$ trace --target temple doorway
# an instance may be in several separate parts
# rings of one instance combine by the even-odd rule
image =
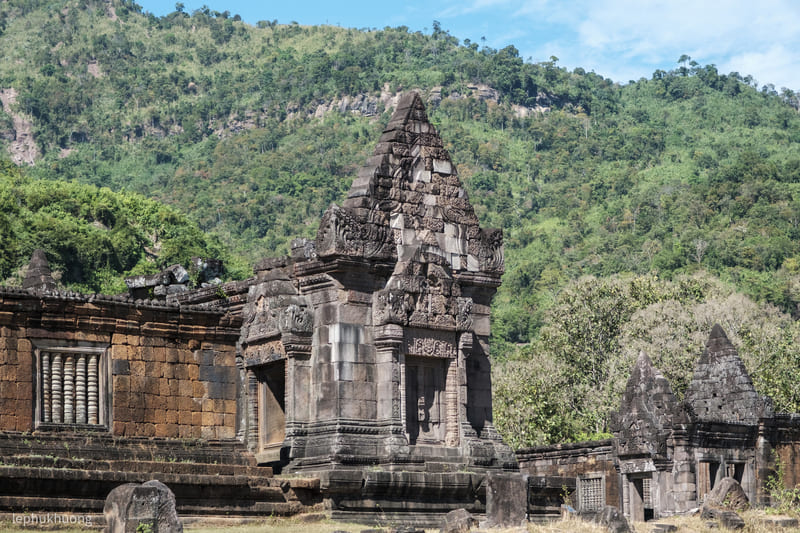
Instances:
[[[280,453],[280,448],[285,438],[286,417],[285,412],[285,360],[279,360],[259,367],[256,373],[258,384],[258,451],[263,454],[273,451]]]
[[[406,422],[408,439],[410,444],[443,444],[445,436],[446,417],[445,402],[446,378],[449,360],[429,357],[417,357],[407,356],[405,377],[406,381]]]

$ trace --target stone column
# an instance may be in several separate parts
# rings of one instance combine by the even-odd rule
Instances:
[[[63,418],[62,403],[62,380],[63,376],[62,357],[61,353],[55,353],[53,356],[51,371],[51,397],[52,395],[51,417],[53,423],[62,423]]]
[[[294,449],[302,445],[298,429],[304,422],[308,422],[308,400],[304,400],[310,387],[310,357],[312,346],[312,341],[309,328],[305,328],[300,331],[282,334],[282,342],[286,353],[285,370],[285,395],[284,402],[285,424],[285,445]],[[301,406],[297,401],[303,402]],[[292,451],[292,456],[296,455]]]
[[[247,375],[246,379],[247,389],[247,439],[248,449],[255,450],[258,446],[258,418],[257,414],[258,406],[258,384],[255,372],[251,369],[247,369]]]
[[[74,356],[69,353],[66,357],[64,365],[64,374],[63,397],[64,405],[63,414],[64,412],[63,421],[70,424],[75,422],[74,411]]]
[[[457,394],[456,398],[457,406],[457,416],[462,438],[478,438],[477,433],[470,423],[467,412],[468,406],[468,398],[467,361],[472,353],[474,340],[471,332],[461,333],[459,341],[456,365],[457,365],[456,374],[457,378],[454,384],[457,388]]]
[[[75,384],[76,408],[75,414],[76,416],[76,423],[81,424],[87,424],[86,385],[86,354],[79,354],[76,361]]]
[[[51,375],[50,360],[51,354],[48,352],[41,352],[41,372],[42,400],[42,422],[47,423],[51,423]]]
[[[448,446],[458,446],[460,441],[459,404],[459,398],[462,392],[459,377],[460,358],[457,353],[455,358],[448,361],[447,375],[445,382],[446,387],[445,394],[446,429],[445,438],[445,444]],[[467,333],[461,335],[459,343],[459,354],[462,350],[462,345],[468,342],[471,350],[471,334]],[[465,340],[468,336],[469,341]]]
[[[407,453],[408,442],[406,436],[404,398],[405,393],[404,380],[403,355],[401,351],[403,344],[403,326],[392,324],[387,324],[376,329],[375,336],[376,359],[377,409],[377,418],[386,435],[386,453],[390,455],[398,453]]]
[[[100,402],[99,395],[99,380],[98,355],[92,353],[89,357],[87,368],[87,420],[88,424],[96,425],[100,423],[99,418],[99,406]]]
[[[236,438],[244,443],[246,438],[247,422],[248,414],[246,389],[247,391],[246,379],[247,373],[244,367],[244,363],[241,351],[241,346],[237,344],[237,353],[235,359],[237,371],[236,394],[236,414],[237,418],[236,423]]]

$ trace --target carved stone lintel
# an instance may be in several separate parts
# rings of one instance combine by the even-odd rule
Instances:
[[[404,352],[409,355],[429,357],[448,358],[454,358],[458,355],[455,343],[455,335],[451,333],[432,330],[426,330],[414,329],[412,330],[407,330],[404,345]]]
[[[244,364],[246,368],[250,368],[261,365],[280,360],[287,358],[286,354],[274,352],[268,353],[262,353],[252,354],[253,356],[245,360]]]

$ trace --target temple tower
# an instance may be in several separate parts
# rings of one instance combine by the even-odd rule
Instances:
[[[492,425],[491,381],[489,355],[490,305],[504,269],[502,231],[482,229],[439,135],[429,121],[419,94],[410,92],[401,99],[373,154],[358,174],[343,206],[332,205],[324,214],[315,240],[295,240],[291,258],[264,261],[256,270],[259,282],[251,288],[244,314],[240,354],[244,388],[249,392],[243,420],[249,444],[264,462],[280,463],[285,470],[313,472],[339,479],[346,473],[366,491],[376,490],[369,476],[382,471],[395,474],[375,483],[402,489],[401,473],[428,473],[419,487],[435,486],[449,497],[474,502],[482,474],[489,470],[516,469],[516,461]],[[442,481],[441,473],[451,473],[450,481]]]

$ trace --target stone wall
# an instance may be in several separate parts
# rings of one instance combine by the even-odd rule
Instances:
[[[99,426],[118,436],[223,439],[236,437],[237,370],[235,363],[235,343],[239,333],[238,325],[218,311],[115,297],[41,294],[20,290],[4,289],[0,294],[0,431],[31,431],[43,424],[50,430],[60,426],[44,419],[42,395],[51,394],[40,373],[49,368],[51,353],[54,367],[57,355],[59,370],[65,372],[68,367],[75,378],[59,392],[59,405],[66,405],[67,395],[75,395],[76,410],[78,393],[91,387],[84,361],[79,362],[80,350],[87,350],[98,355],[96,408],[101,411]],[[77,415],[72,412],[70,420],[80,425]]]
[[[800,483],[800,414],[777,414],[772,419],[763,421],[760,426],[759,441],[760,445],[756,459],[758,471],[759,485],[759,503],[770,504],[770,496],[764,482],[770,476],[776,475],[776,461],[780,461],[782,467],[784,484],[788,488],[797,487]]]
[[[33,396],[31,355],[32,351],[32,345],[26,337],[26,328],[19,328],[7,327],[13,318],[13,313],[0,311],[0,342],[0,430],[7,431],[29,431],[32,427],[32,421],[33,411],[31,407],[31,400]]]
[[[582,479],[601,479],[600,485],[604,494],[604,505],[619,506],[620,500],[618,473],[614,463],[614,440],[608,440],[561,444],[523,449],[516,452],[521,472],[526,473],[533,478],[541,478],[542,495],[552,492],[549,480],[556,479],[572,493],[570,497],[574,506],[580,507],[579,495],[571,490],[579,487]],[[535,507],[540,506],[535,499],[536,483],[530,483],[532,493],[529,505]]]

